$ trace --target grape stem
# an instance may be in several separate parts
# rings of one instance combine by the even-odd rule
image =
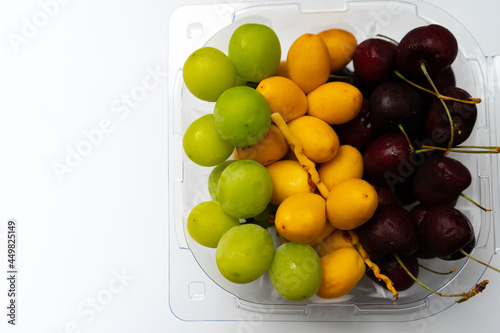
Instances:
[[[489,281],[485,280],[476,285],[471,291],[457,294],[445,294],[435,291],[428,287],[417,279],[408,269],[404,264],[401,259],[397,253],[393,253],[393,255],[398,262],[405,271],[409,276],[411,278],[420,285],[424,288],[433,293],[439,296],[444,297],[463,297],[459,300],[455,302],[461,303],[471,298],[484,290]]]
[[[278,113],[274,113],[270,116],[274,122],[280,130],[284,136],[289,146],[294,153],[297,159],[302,166],[309,174],[313,183],[315,184],[321,194],[325,199],[328,198],[329,192],[326,186],[321,180],[317,171],[315,163],[313,162],[304,154],[303,149],[300,143],[290,130],[282,116]]]

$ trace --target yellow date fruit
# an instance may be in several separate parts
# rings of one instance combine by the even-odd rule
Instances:
[[[356,249],[347,247],[339,249],[328,254],[320,258],[323,272],[323,276],[322,283],[317,293],[317,296],[328,299],[337,298],[346,295],[359,281],[365,273],[366,269],[363,259]]]
[[[297,243],[307,243],[317,238],[322,232],[326,224],[325,203],[324,198],[317,194],[313,193],[299,193],[285,199],[278,207],[275,218],[275,224],[277,232],[283,237],[289,241]]]
[[[333,73],[338,71],[345,67],[352,59],[355,51],[358,44],[356,39],[354,35],[348,31],[341,29],[337,29],[333,28],[320,32],[318,35],[324,40],[329,52],[331,65],[331,72]]]
[[[334,125],[343,124],[355,118],[360,112],[363,101],[363,97],[361,91],[356,87],[348,83],[338,81],[334,81],[322,85],[312,91],[307,95],[308,101],[308,115],[314,116],[323,120],[329,124]]]
[[[337,229],[346,230],[351,230],[356,228],[368,221],[373,215],[378,206],[378,193],[372,185],[363,179],[354,178],[346,180],[333,187],[328,196],[326,205],[328,221]]]
[[[322,38],[315,34],[307,33],[297,38],[291,45],[287,54],[287,67],[288,77],[298,84],[306,94],[328,81],[330,73],[330,56],[326,45]]]

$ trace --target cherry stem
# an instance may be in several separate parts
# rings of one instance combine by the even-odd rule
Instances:
[[[408,275],[416,282],[429,291],[433,293],[441,296],[442,294],[435,291],[431,289],[418,280],[408,269],[404,264],[400,258],[398,254],[394,253],[393,254],[395,258]]]
[[[470,292],[465,294],[463,298],[455,302],[457,303],[461,303],[467,300],[481,292],[486,288],[486,285],[490,282],[487,280],[483,280],[474,287]]]
[[[415,150],[415,153],[421,153],[431,151],[436,149],[433,148],[423,148],[425,149],[421,149]]]
[[[443,275],[448,275],[456,271],[456,270],[457,269],[453,268],[448,272],[439,272],[431,269],[423,265],[419,264],[419,268],[420,267],[426,270],[436,274]]]
[[[470,255],[464,250],[461,248],[460,247],[460,252],[467,257],[483,265],[500,273],[500,271],[499,269],[488,264]]]
[[[484,211],[488,212],[493,210],[489,209],[488,209],[482,206],[478,203],[463,193],[459,194],[464,198],[478,207]]]
[[[432,150],[439,150],[460,153],[491,153],[495,154],[500,153],[500,147],[496,146],[458,146],[454,148],[449,149],[441,147],[425,145],[420,146],[424,149],[417,150],[416,153],[424,152]],[[481,150],[475,150],[477,149],[483,149]]]
[[[465,301],[479,293],[483,291],[489,282],[488,280],[485,280],[476,285],[471,291],[457,294],[445,294],[437,292],[428,287],[417,279],[408,269],[404,264],[397,253],[393,253],[393,255],[398,262],[409,276],[411,278],[420,285],[424,288],[433,293],[439,296],[444,297],[461,297],[463,298],[455,302],[460,303]]]
[[[330,76],[328,77],[335,79],[335,78],[338,79],[351,79],[357,77],[354,75],[350,75],[352,76],[346,75],[330,74]]]
[[[381,34],[376,34],[377,37],[381,37],[393,42],[394,43],[398,45],[399,43],[394,39],[388,36]]]
[[[409,137],[403,127],[402,124],[398,124],[399,129],[400,129],[407,141],[409,146],[410,152],[414,152],[415,150],[413,146]]]
[[[395,70],[394,73],[400,78],[411,85],[417,88],[433,95],[441,99],[453,101],[468,104],[476,104],[481,103],[482,100],[479,98],[470,97],[469,100],[465,100],[459,99],[452,97],[439,94],[433,91],[423,87],[411,81],[405,77],[399,71]]]
[[[454,137],[454,131],[453,120],[451,116],[451,114],[445,102],[441,97],[440,99],[439,99],[445,110],[450,124],[450,140],[449,140],[447,149],[444,153],[445,157],[450,150],[453,145]],[[435,93],[439,95],[439,91],[438,90],[427,71],[426,66],[424,61],[420,61],[420,66],[425,76],[435,92]]]

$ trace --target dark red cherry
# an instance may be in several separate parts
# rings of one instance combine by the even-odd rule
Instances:
[[[424,76],[421,67],[421,62],[425,63],[429,75],[434,75],[450,67],[456,58],[458,53],[458,44],[456,39],[450,31],[442,26],[434,24],[418,27],[408,32],[401,40],[397,48],[396,59],[397,67],[404,76],[416,78]]]
[[[332,126],[334,129],[338,136],[340,141],[343,144],[350,145],[362,151],[376,138],[376,133],[371,123],[371,119],[368,100],[364,98],[362,105],[362,107],[358,115],[352,120],[344,124]]]
[[[378,259],[390,254],[396,253],[400,255],[412,255],[418,250],[418,227],[409,214],[404,208],[398,205],[386,205],[378,207],[372,218],[356,229],[359,239],[365,250],[371,258]]]
[[[372,260],[380,268],[380,272],[388,277],[393,283],[394,288],[399,292],[410,288],[415,282],[408,274],[395,258],[392,254],[383,258]],[[405,266],[414,277],[418,277],[419,269],[419,264],[416,255],[410,256],[399,256]],[[381,286],[385,287],[385,283],[374,276],[372,269],[366,273],[371,279]]]
[[[366,177],[371,181],[376,184],[389,187],[393,192],[397,186],[402,184],[412,176],[416,169],[412,158],[413,154],[410,151],[409,145],[407,140],[401,132],[390,132],[377,137],[366,149],[363,154],[364,170]]]
[[[421,94],[413,87],[408,84],[397,81],[388,81],[379,85],[373,92],[370,97],[370,114],[372,123],[375,129],[379,132],[386,132],[398,129],[398,125],[402,125],[407,133],[411,133],[415,132],[422,127],[426,111],[425,106],[425,102]]]
[[[467,217],[460,211],[454,207],[446,206],[435,206],[429,208],[421,222],[419,230],[421,238],[426,247],[439,258],[446,260],[455,260],[464,256],[459,249],[471,251],[475,243],[474,231],[472,225]]]
[[[451,137],[451,130],[449,118],[444,107],[439,99],[435,98],[431,105],[424,122],[424,129],[426,136],[433,141],[435,146],[443,147],[447,147]],[[451,116],[454,131],[453,146],[459,145],[467,140],[473,131],[477,117],[477,108],[475,104],[470,104],[454,101],[445,101]],[[464,90],[460,88],[452,86],[439,91],[443,95],[463,100],[467,100],[472,96]]]
[[[434,155],[425,159],[422,165],[417,168],[413,182],[413,191],[418,201],[429,207],[439,205],[445,205],[454,206],[458,198],[464,190],[470,186],[472,180],[470,172],[467,167],[458,160],[442,155]]]
[[[409,212],[411,216],[419,228],[422,221],[428,209],[426,206],[420,203],[411,208]],[[415,254],[418,258],[427,259],[435,258],[437,256],[427,248],[423,242],[419,234],[419,249]]]
[[[375,38],[369,38],[360,43],[355,50],[353,57],[353,66],[357,77],[362,81],[370,83],[381,83],[390,79],[396,67],[396,55],[397,45],[394,43],[383,39]]]

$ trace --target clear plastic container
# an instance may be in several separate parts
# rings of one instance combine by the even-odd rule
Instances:
[[[458,86],[468,91],[472,96],[482,98],[482,103],[478,104],[478,118],[473,134],[466,143],[470,145],[497,145],[496,123],[500,120],[494,111],[499,109],[499,102],[495,98],[499,91],[499,58],[485,56],[471,34],[450,15],[428,3],[417,1],[310,1],[302,0],[288,3],[270,1],[265,4],[255,3],[223,3],[180,7],[171,15],[169,25],[169,199],[169,303],[172,311],[179,319],[191,321],[237,321],[253,319],[262,321],[410,321],[434,315],[453,306],[456,299],[436,296],[417,284],[401,292],[398,300],[394,301],[390,292],[377,285],[365,276],[351,293],[341,298],[328,300],[315,296],[304,302],[291,302],[280,297],[274,289],[267,274],[252,283],[241,285],[229,282],[219,272],[215,263],[215,249],[204,248],[191,239],[186,230],[186,220],[190,211],[196,204],[210,199],[207,186],[207,179],[212,168],[200,167],[189,161],[182,149],[182,136],[188,125],[202,115],[212,112],[214,104],[197,100],[185,87],[182,80],[182,66],[188,55],[196,49],[205,45],[216,47],[227,54],[227,44],[232,33],[239,25],[250,22],[266,24],[274,30],[280,39],[283,60],[291,43],[303,33],[316,33],[331,28],[341,28],[352,32],[359,42],[380,33],[399,40],[412,28],[433,23],[443,25],[453,32],[459,43],[459,54],[453,66]],[[452,154],[468,167],[473,177],[472,184],[465,193],[493,211],[485,212],[460,197],[457,207],[469,217],[475,229],[477,244],[472,254],[487,263],[499,250],[500,229],[493,222],[498,219],[499,193],[498,156],[489,154]],[[486,267],[467,259],[450,262],[435,259],[419,261],[429,267],[442,271],[457,268],[453,275],[441,276],[422,270],[418,278],[432,288],[449,294],[471,290],[481,279]]]

